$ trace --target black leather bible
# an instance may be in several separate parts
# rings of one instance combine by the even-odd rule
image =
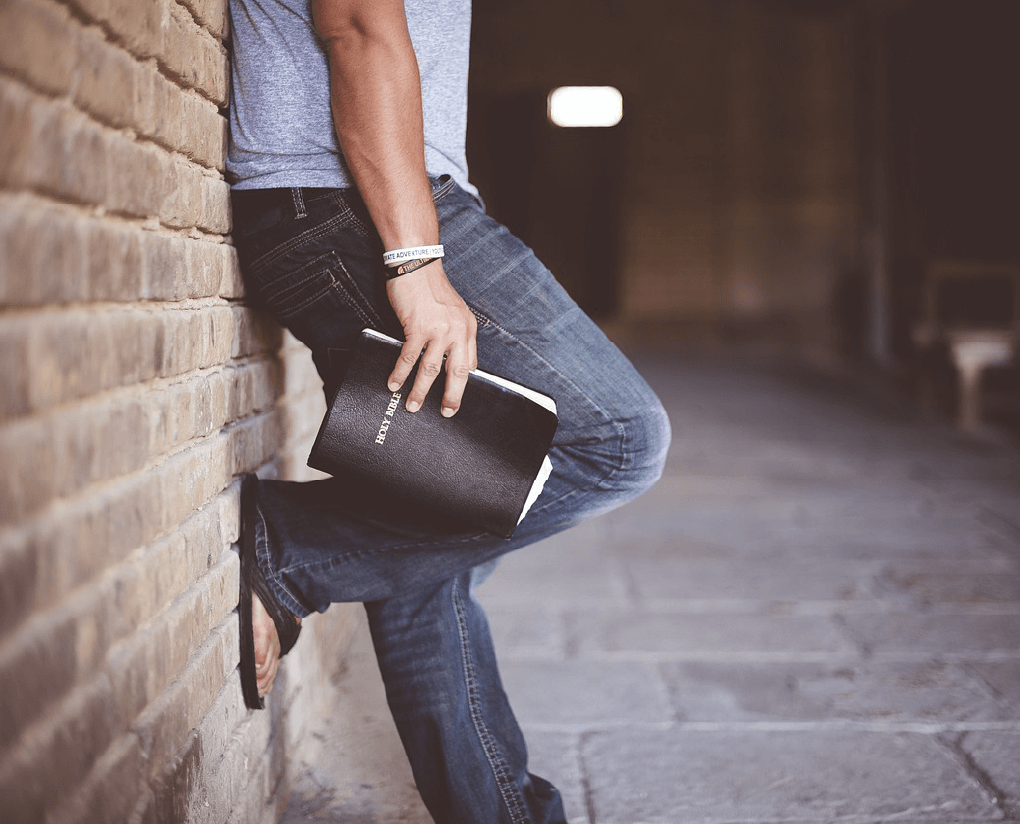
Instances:
[[[391,392],[385,383],[396,362],[402,344],[368,328],[362,332],[355,349],[338,359],[347,361],[336,371],[337,386],[308,459],[309,466],[390,497],[398,514],[400,503],[410,503],[450,519],[451,528],[469,525],[509,539],[542,488],[551,468],[547,455],[558,423],[554,399],[505,379],[478,371],[470,374],[459,411],[450,419],[440,413],[445,376],[441,374],[432,386],[421,409],[412,414],[406,411],[406,394],[413,383],[413,373],[398,392]]]

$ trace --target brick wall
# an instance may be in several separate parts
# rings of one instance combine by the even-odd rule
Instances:
[[[350,611],[314,619],[284,671],[269,713],[246,712],[237,679],[238,474],[259,467],[262,475],[299,476],[322,401],[307,351],[245,305],[230,234],[228,187],[224,178],[228,73],[226,0],[0,0],[0,631],[0,821],[147,821],[255,822],[275,820],[286,801],[289,757],[329,698],[328,650],[305,637],[337,637],[350,623]]]

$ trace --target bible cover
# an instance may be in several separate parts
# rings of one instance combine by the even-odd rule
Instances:
[[[470,373],[459,412],[451,418],[441,416],[444,375],[437,377],[420,409],[414,414],[405,411],[406,393],[413,383],[413,373],[400,390],[391,393],[385,383],[396,362],[402,344],[367,328],[353,350],[313,445],[308,465],[337,477],[352,481],[392,498],[397,508],[402,501],[427,507],[431,511],[509,539],[539,492],[550,469],[547,454],[558,423],[553,399],[515,383],[478,371]]]

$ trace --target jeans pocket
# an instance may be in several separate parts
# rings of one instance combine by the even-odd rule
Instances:
[[[292,328],[301,326],[306,321],[315,321],[310,316],[329,315],[345,309],[354,315],[349,320],[354,323],[378,327],[381,322],[378,313],[367,296],[346,268],[336,251],[330,250],[304,264],[300,268],[292,269],[282,262],[259,272],[251,285],[258,301],[282,324]]]

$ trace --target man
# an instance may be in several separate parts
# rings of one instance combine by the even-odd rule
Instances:
[[[420,792],[433,818],[442,824],[565,822],[559,794],[550,783],[528,773],[524,741],[502,689],[485,617],[470,591],[477,567],[632,498],[660,476],[670,432],[664,411],[650,389],[523,244],[485,215],[467,176],[464,145],[470,0],[367,0],[231,0],[234,51],[229,171],[233,185],[234,233],[248,294],[310,347],[317,367],[328,383],[328,349],[349,347],[363,327],[372,327],[406,341],[387,383],[403,392],[409,412],[417,411],[434,380],[443,381],[442,414],[457,414],[468,372],[478,365],[544,392],[556,399],[561,423],[551,452],[554,474],[511,540],[461,530],[419,511],[378,511],[336,480],[299,484],[246,478],[242,487],[242,681],[248,706],[260,707],[276,673],[279,659],[297,640],[300,618],[337,601],[364,601],[387,697]],[[403,249],[412,266],[386,268],[382,254]]]

